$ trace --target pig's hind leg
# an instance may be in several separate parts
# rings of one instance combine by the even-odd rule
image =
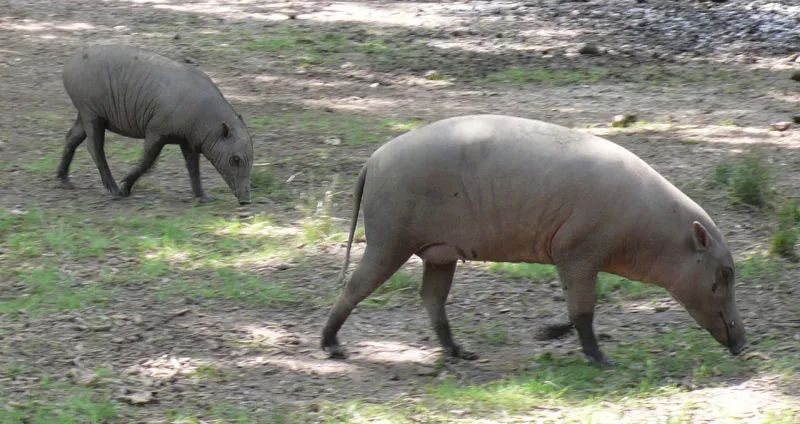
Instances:
[[[57,177],[60,188],[70,189],[74,188],[73,184],[69,181],[69,167],[74,157],[75,150],[86,138],[86,133],[81,122],[80,114],[79,113],[73,125],[66,135],[64,148],[62,158],[57,171]]]
[[[412,253],[401,249],[393,249],[382,243],[367,244],[363,257],[331,310],[322,334],[322,349],[327,352],[331,358],[346,358],[346,353],[338,342],[337,334],[343,324],[357,304],[368,296],[398,270],[400,266],[408,260]]]

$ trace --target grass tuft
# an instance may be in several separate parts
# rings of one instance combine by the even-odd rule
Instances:
[[[726,187],[727,193],[734,203],[741,203],[758,207],[766,206],[768,200],[771,177],[770,172],[762,157],[758,155],[752,154],[744,157],[737,161],[719,164],[715,169],[713,177],[716,184],[720,186]]]
[[[771,238],[769,253],[778,255],[793,261],[797,261],[797,256],[795,248],[798,238],[798,230],[797,226],[800,221],[800,209],[795,201],[791,201],[784,205],[778,212],[778,228]]]
[[[280,200],[286,200],[288,197],[288,192],[283,182],[275,178],[271,173],[266,170],[256,169],[251,174],[251,189],[253,194],[267,196]]]

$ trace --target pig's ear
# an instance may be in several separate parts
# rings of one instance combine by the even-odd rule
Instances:
[[[704,226],[695,220],[692,224],[692,233],[695,250],[699,252],[706,251],[709,247],[711,243],[711,238],[708,232]]]
[[[228,124],[224,122],[222,122],[222,137],[225,138],[229,137],[231,130]]]

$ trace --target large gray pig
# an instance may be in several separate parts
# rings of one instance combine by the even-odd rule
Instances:
[[[253,163],[253,148],[250,136],[243,120],[234,110],[210,78],[200,71],[150,51],[132,47],[113,45],[86,48],[65,63],[62,76],[65,88],[78,112],[75,122],[67,134],[63,156],[56,175],[63,188],[72,188],[67,174],[76,149],[86,138],[89,151],[99,171],[103,184],[112,194],[123,197],[128,196],[134,183],[153,165],[165,144],[179,144],[189,173],[193,195],[200,201],[209,200],[202,188],[199,167],[200,152],[212,163],[241,203],[250,203],[250,174]],[[119,189],[107,164],[104,149],[104,134],[106,129],[124,136],[145,139],[141,162],[124,177]]]
[[[603,365],[610,363],[599,347],[593,329],[597,276],[600,270],[666,288],[714,338],[736,356],[746,344],[744,327],[734,300],[734,263],[723,235],[705,211],[634,154],[607,140],[552,124],[508,116],[482,115],[445,119],[400,136],[380,147],[369,159],[359,175],[344,267],[346,271],[360,206],[362,202],[367,245],[362,259],[333,307],[322,335],[322,348],[333,357],[345,357],[336,335],[353,308],[386,280],[414,253],[425,261],[420,295],[441,345],[449,355],[469,359],[476,357],[454,342],[444,308],[458,260],[472,260],[555,264],[560,276],[572,325],[577,329],[582,349],[592,364]]]

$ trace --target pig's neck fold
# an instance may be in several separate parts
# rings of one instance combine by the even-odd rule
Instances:
[[[630,236],[618,253],[612,256],[604,270],[632,280],[656,285],[669,290],[674,281],[675,267],[675,234],[670,234],[665,231],[661,231],[654,233],[650,233],[648,237],[637,235]]]

